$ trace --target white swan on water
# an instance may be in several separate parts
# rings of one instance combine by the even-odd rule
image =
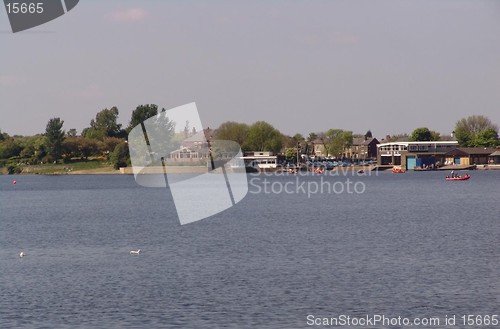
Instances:
[[[19,253],[19,257],[23,257],[27,255],[22,251]]]
[[[140,254],[141,250],[142,249],[137,249],[139,250],[132,250],[131,249],[130,254]]]

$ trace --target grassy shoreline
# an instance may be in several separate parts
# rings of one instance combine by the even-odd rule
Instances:
[[[120,170],[114,169],[112,165],[108,161],[90,160],[88,161],[79,161],[68,163],[47,164],[35,165],[18,165],[17,167],[21,172],[15,173],[19,175],[74,175],[125,174],[133,174],[131,167],[127,167]],[[201,173],[205,171],[206,167],[200,167],[181,166],[177,167],[168,167],[168,172],[173,173]],[[356,172],[359,170],[370,171],[373,167],[359,166],[352,167],[343,169],[345,170]],[[147,170],[151,173],[159,173],[163,172],[163,167],[154,167]],[[490,169],[500,169],[500,166],[493,166],[483,167],[479,166],[477,169],[481,170]],[[0,175],[7,175],[8,171],[6,167],[0,167]],[[457,170],[461,168],[452,168],[451,169]],[[339,171],[339,168],[334,169]]]
[[[68,163],[45,164],[33,165],[16,165],[18,172],[15,174],[26,175],[51,175],[74,174],[72,175],[81,174],[118,174],[121,172],[113,168],[111,164],[105,161],[91,160],[87,161],[79,161]],[[0,168],[1,169],[0,174],[8,174],[7,168]]]

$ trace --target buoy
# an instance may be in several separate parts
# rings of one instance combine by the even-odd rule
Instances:
[[[15,181],[14,179],[12,182],[13,185],[16,185],[17,183],[16,179]]]
[[[24,257],[26,254],[24,252],[20,252],[19,257]]]

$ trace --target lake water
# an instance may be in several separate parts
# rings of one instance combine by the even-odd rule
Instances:
[[[323,317],[384,315],[388,317],[434,317],[457,316],[456,328],[462,327],[457,318],[463,315],[500,315],[500,172],[472,171],[470,181],[445,183],[442,172],[383,173],[366,177],[348,176],[364,193],[313,193],[308,196],[299,189],[292,193],[264,193],[265,184],[276,192],[289,181],[289,191],[302,182],[344,182],[346,177],[253,176],[249,194],[235,207],[202,221],[180,226],[169,190],[139,187],[131,176],[111,175],[71,176],[0,176],[0,328],[308,328],[307,316]],[[141,248],[141,255],[130,255],[128,251]],[[22,258],[17,255],[22,250],[28,255]]]

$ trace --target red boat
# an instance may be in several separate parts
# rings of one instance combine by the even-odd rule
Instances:
[[[470,176],[467,174],[463,176],[453,177],[448,177],[448,176],[444,179],[447,181],[456,181],[467,180],[472,176]]]
[[[393,168],[392,171],[394,173],[405,173],[405,170],[404,170],[400,168]]]

